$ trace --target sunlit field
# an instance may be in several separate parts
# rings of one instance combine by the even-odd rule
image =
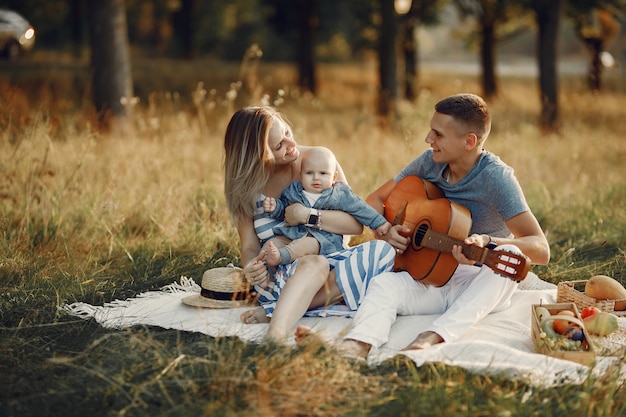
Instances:
[[[227,122],[236,109],[249,104],[272,104],[285,113],[293,125],[296,140],[301,144],[330,146],[336,154],[355,192],[364,197],[428,147],[423,143],[435,102],[447,95],[462,92],[480,93],[478,77],[421,69],[421,91],[415,103],[398,102],[398,116],[391,123],[375,117],[376,65],[370,63],[320,67],[320,91],[317,97],[299,93],[293,86],[296,77],[292,67],[271,64],[175,63],[139,61],[134,67],[138,103],[127,126],[110,134],[100,131],[85,85],[87,71],[62,62],[42,70],[30,67],[0,68],[0,386],[0,415],[42,416],[177,415],[453,415],[574,415],[614,416],[626,412],[626,396],[615,381],[589,381],[583,385],[537,390],[523,404],[518,400],[525,384],[435,364],[416,369],[409,360],[397,358],[374,368],[339,357],[332,349],[247,345],[237,340],[145,327],[116,331],[102,329],[98,324],[65,316],[56,306],[78,301],[99,305],[169,284],[184,275],[198,280],[205,269],[239,262],[239,241],[223,200],[222,141]],[[623,73],[606,73],[605,91],[595,95],[586,90],[584,76],[560,79],[561,130],[546,136],[537,128],[540,110],[537,81],[529,78],[500,78],[500,95],[489,103],[495,121],[486,147],[512,166],[551,244],[551,264],[533,269],[546,281],[586,279],[595,274],[606,274],[626,283],[626,187],[624,164],[626,157],[625,77]],[[165,374],[161,371],[182,355],[186,358]],[[353,243],[372,238],[366,233],[353,238]]]

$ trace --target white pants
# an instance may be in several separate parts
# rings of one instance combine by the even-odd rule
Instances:
[[[500,311],[509,307],[511,297],[518,285],[515,281],[497,274],[490,267],[483,266],[459,265],[449,281],[441,287],[427,285],[415,280],[406,272],[386,272],[377,276],[372,280],[365,296],[353,320],[353,325],[344,338],[358,340],[377,348],[387,342],[391,327],[398,315],[424,315],[441,314],[427,330],[435,332],[448,342],[458,339],[476,323],[490,313]],[[504,245],[497,248],[520,253],[517,247],[510,245]]]

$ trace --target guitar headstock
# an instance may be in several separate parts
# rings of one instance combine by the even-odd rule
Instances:
[[[527,275],[530,269],[531,265],[530,259],[526,255],[522,254],[521,255],[503,250],[490,250],[485,259],[484,264],[488,266],[497,273],[503,276],[511,279],[517,282],[521,282]]]

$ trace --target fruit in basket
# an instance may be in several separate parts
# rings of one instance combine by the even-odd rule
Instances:
[[[551,316],[551,314],[548,309],[542,306],[538,306],[535,308],[535,312],[538,320],[541,322],[545,319]]]
[[[589,333],[603,337],[612,333],[619,329],[619,325],[617,316],[613,314],[606,312],[599,312],[583,319],[584,326]]]
[[[587,296],[600,300],[609,300],[626,299],[626,288],[618,281],[608,276],[602,275],[597,275],[592,277],[586,282],[584,291]],[[615,305],[615,309],[617,310],[619,306]],[[622,309],[626,308],[626,305],[622,308]]]
[[[571,325],[566,331],[564,334],[567,338],[576,341],[580,341],[582,342],[585,338],[585,336],[583,330],[577,325]]]
[[[542,349],[545,345],[549,350],[556,351],[573,351],[588,350],[588,347],[583,330],[575,324],[571,324],[565,335],[558,334],[554,329],[553,324],[552,315],[548,309],[542,306],[537,306],[535,309],[535,315],[541,326],[537,341],[537,348]]]
[[[599,308],[592,306],[588,306],[584,308],[583,308],[580,313],[581,318],[583,319],[587,317],[591,316],[601,311]]]
[[[565,335],[568,329],[572,326],[572,322],[566,319],[555,319],[553,322],[553,328],[558,334]],[[568,316],[575,317],[574,311],[569,310],[562,310],[557,313],[558,316]]]

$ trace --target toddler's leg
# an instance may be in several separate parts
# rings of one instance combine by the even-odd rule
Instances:
[[[315,255],[319,254],[320,248],[319,242],[313,236],[307,236],[290,242],[285,248],[280,249],[281,257],[281,264],[288,264],[296,259],[306,255]]]
[[[280,249],[283,248],[289,244],[292,241],[286,237],[281,235],[282,236],[276,236],[270,240],[263,246],[261,250],[265,252],[266,256],[264,260],[268,266],[275,266],[281,264]]]
[[[281,264],[289,264],[298,258],[307,255],[318,255],[320,246],[318,241],[315,238],[308,236],[290,242],[285,245],[280,245],[285,242],[279,242],[273,239],[265,245],[264,249],[267,253],[266,260],[267,265],[274,266]]]

